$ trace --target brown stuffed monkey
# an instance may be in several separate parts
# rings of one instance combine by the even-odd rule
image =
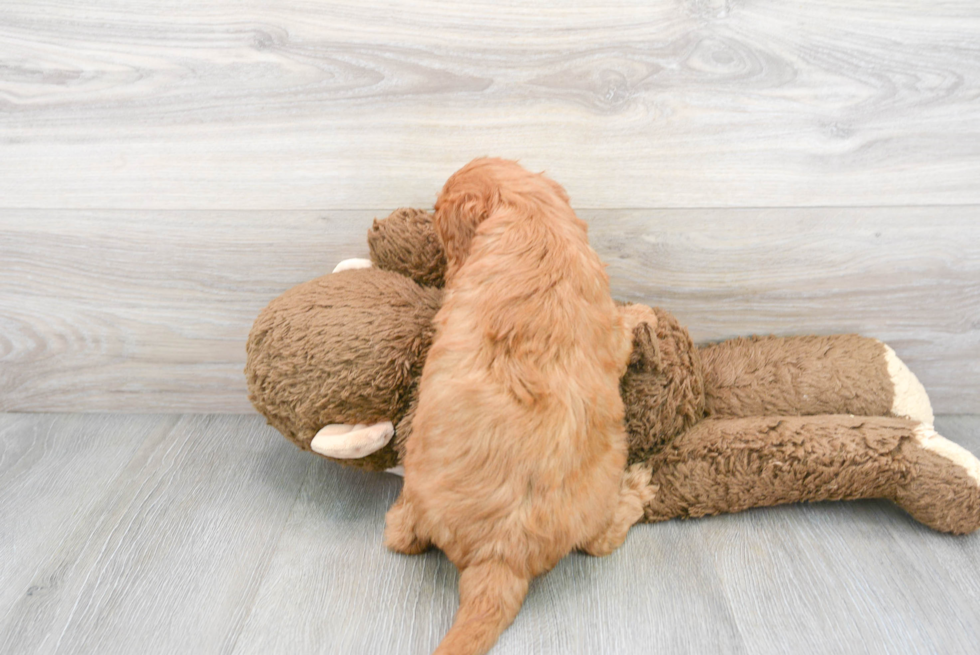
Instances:
[[[932,410],[924,388],[890,348],[877,340],[853,335],[736,339],[698,348],[673,315],[654,307],[655,318],[635,328],[630,365],[621,382],[630,444],[630,463],[648,461],[658,492],[646,508],[646,521],[734,512],[754,507],[804,501],[882,498],[895,502],[917,520],[939,531],[963,534],[980,528],[980,462],[973,454],[934,432]],[[367,470],[396,469],[410,430],[419,377],[432,336],[432,319],[439,308],[445,259],[431,226],[431,215],[421,210],[402,209],[374,224],[367,236],[372,260],[345,260],[334,273],[294,287],[271,302],[256,319],[248,340],[246,374],[251,402],[275,428],[301,448]]]

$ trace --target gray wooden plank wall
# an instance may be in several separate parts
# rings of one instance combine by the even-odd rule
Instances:
[[[771,0],[644,0],[456,3],[428,0],[400,4],[377,0],[219,0],[193,4],[177,0],[101,0],[80,4],[61,0],[6,0],[0,8],[4,156],[0,165],[0,193],[7,207],[294,209],[372,208],[427,204],[438,186],[459,163],[484,152],[523,158],[530,166],[547,169],[566,185],[579,207],[857,206],[908,204],[974,204],[980,201],[980,111],[976,99],[980,74],[980,17],[974,0],[788,3]]]
[[[364,233],[371,219],[399,206],[429,206],[447,174],[475,155],[513,156],[561,181],[590,225],[597,250],[609,261],[617,295],[673,309],[703,341],[741,334],[858,331],[887,340],[922,378],[940,412],[980,412],[980,8],[974,0],[802,3],[651,0],[472,3],[292,0],[122,1],[9,0],[0,4],[0,410],[248,412],[241,373],[244,338],[257,311],[285,288],[330,270],[338,259],[365,253]]]
[[[0,410],[63,411],[249,411],[243,374],[244,344],[252,320],[267,302],[288,287],[329,272],[340,258],[366,255],[365,233],[373,216],[385,216],[383,211],[227,212],[0,210],[0,303]],[[699,341],[756,333],[859,332],[888,341],[921,377],[939,412],[979,412],[980,404],[980,213],[975,207],[845,209],[586,210],[581,214],[592,223],[592,243],[607,262],[617,297],[664,306],[678,315]]]

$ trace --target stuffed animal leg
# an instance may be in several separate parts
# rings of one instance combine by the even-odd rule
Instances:
[[[656,330],[634,332],[633,359],[621,386],[626,402],[631,461],[650,464],[659,492],[646,510],[646,521],[740,511],[748,508],[803,501],[872,498],[890,498],[923,523],[941,531],[963,533],[980,528],[980,464],[972,454],[936,434],[931,428],[932,412],[925,390],[891,350],[876,340],[853,336],[736,339],[699,349],[693,345],[687,332],[669,313],[657,308]],[[914,415],[922,420],[884,416],[888,414]]]
[[[841,414],[908,417],[928,425],[933,423],[933,411],[924,387],[890,347],[875,339],[849,334],[828,336],[766,337],[739,338],[700,348],[700,355],[704,368],[705,408],[707,416],[763,416]]]
[[[895,502],[917,520],[938,531],[965,534],[980,528],[980,461],[968,451],[936,434],[932,427],[910,419],[827,415],[811,417],[792,416],[706,419],[679,436],[649,460],[654,472],[651,480],[659,487],[655,498],[646,506],[645,521],[736,512],[755,507],[806,501],[882,498]]]

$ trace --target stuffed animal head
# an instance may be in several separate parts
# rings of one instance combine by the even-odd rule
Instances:
[[[432,214],[421,209],[399,208],[384,220],[375,219],[367,237],[371,260],[375,267],[406,276],[423,286],[443,287],[447,263],[445,253],[435,233]]]
[[[246,378],[251,402],[270,424],[305,451],[321,428],[331,424],[367,424],[390,421],[395,425],[395,437],[381,449],[362,458],[337,460],[345,464],[369,470],[385,470],[400,463],[417,399],[417,384],[433,334],[433,319],[441,304],[446,258],[434,230],[432,214],[418,209],[398,209],[384,220],[375,220],[367,235],[373,268],[349,270],[320,277],[288,290],[265,307],[254,323],[247,344]],[[620,385],[625,404],[631,461],[643,460],[704,414],[704,392],[700,358],[686,331],[671,315],[656,308],[658,323],[655,329],[643,322],[634,331],[632,360]]]
[[[274,300],[258,315],[247,341],[246,379],[251,402],[272,426],[298,446],[309,451],[312,440],[324,425],[393,422],[398,436],[381,449],[363,458],[337,461],[368,470],[384,470],[399,464],[399,449],[410,429],[410,412],[425,357],[432,340],[432,320],[441,304],[445,260],[431,227],[431,216],[422,210],[401,209],[383,221],[375,221],[367,236],[374,267],[329,274],[291,288]]]

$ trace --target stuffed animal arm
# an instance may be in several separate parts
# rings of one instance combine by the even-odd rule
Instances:
[[[648,462],[658,491],[644,510],[648,521],[740,511],[753,507],[803,501],[884,498],[894,501],[917,520],[937,530],[964,534],[980,527],[980,463],[971,453],[935,433],[930,402],[921,384],[889,347],[879,341],[854,335],[737,339],[698,348],[672,315],[655,307],[656,327],[643,323],[634,330],[633,355],[621,384],[630,443],[630,463]],[[246,371],[251,402],[284,435],[300,447],[349,465],[372,470],[386,470],[398,466],[417,398],[417,382],[432,335],[432,319],[440,305],[445,260],[431,227],[431,215],[419,210],[398,210],[368,230],[372,265],[343,263],[340,271],[294,287],[275,300],[258,316],[249,338]]]

